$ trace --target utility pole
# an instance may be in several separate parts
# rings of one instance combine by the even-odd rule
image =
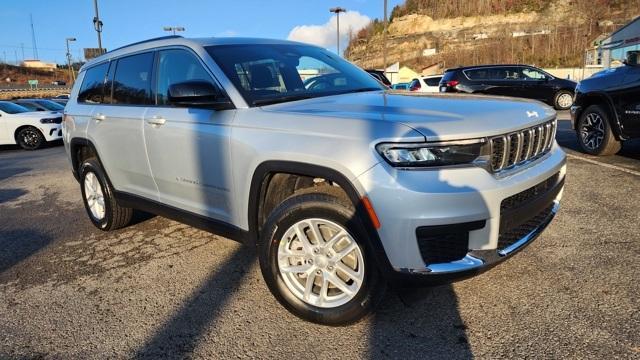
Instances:
[[[35,60],[39,59],[37,48],[35,33],[32,14],[30,14],[30,21],[32,36],[33,55]]]
[[[163,27],[164,32],[165,31],[171,31],[175,37],[176,34],[176,31],[180,32],[184,32],[185,30],[185,28],[180,26],[167,26]]]
[[[94,16],[93,21],[94,27],[97,33],[98,43],[98,47],[101,55],[103,52],[101,35],[103,24],[99,17],[98,4],[97,0],[94,0],[95,18]]]
[[[346,12],[346,9],[339,7],[333,7],[335,8],[330,8],[329,12],[335,13],[337,17],[337,53],[340,57],[340,32],[339,21],[340,13],[342,12]]]
[[[72,84],[75,80],[75,75],[72,69],[72,57],[70,52],[69,43],[71,41],[76,41],[76,38],[66,38],[66,47],[67,51],[66,56],[67,56],[69,75],[69,80]]]
[[[384,14],[383,41],[383,73],[386,77],[387,63],[387,24],[388,20],[387,15],[387,0],[384,0]]]
[[[24,43],[20,43],[22,55],[22,59],[24,62],[25,58],[24,47]]]

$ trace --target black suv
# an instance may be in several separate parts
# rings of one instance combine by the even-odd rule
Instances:
[[[593,155],[612,155],[620,150],[622,141],[633,138],[640,138],[640,65],[638,59],[640,55],[640,51],[629,51],[623,66],[602,71],[580,82],[577,87],[574,104],[571,108],[572,125],[577,134],[579,144],[584,151]]]
[[[565,110],[571,107],[576,82],[570,80],[557,78],[537,68],[526,65],[482,65],[478,66],[463,67],[446,70],[440,82],[440,92],[452,92],[475,93],[519,97],[540,100],[554,107],[558,110]]]

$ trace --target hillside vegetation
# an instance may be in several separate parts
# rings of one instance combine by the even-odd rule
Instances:
[[[398,61],[417,70],[438,63],[448,67],[489,63],[526,63],[544,67],[578,67],[583,65],[584,50],[592,45],[594,40],[602,34],[611,32],[640,14],[640,0],[447,0],[408,0],[403,4],[395,7],[391,13],[387,39],[388,64]],[[376,19],[354,36],[345,52],[345,56],[361,66],[379,68],[383,66],[382,49],[383,22]]]
[[[69,82],[69,75],[68,70],[60,69],[56,69],[53,71],[23,67],[6,64],[0,64],[0,87],[4,87],[10,84],[26,84],[28,80],[37,79],[41,85],[50,84],[52,81],[61,80]],[[11,79],[11,83],[6,82],[7,78]]]

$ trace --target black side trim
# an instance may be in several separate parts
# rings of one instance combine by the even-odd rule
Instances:
[[[268,161],[259,165],[254,172],[252,179],[249,197],[248,211],[249,229],[251,240],[257,244],[259,233],[258,218],[259,210],[259,204],[262,203],[261,194],[264,195],[264,187],[268,178],[275,173],[286,173],[304,176],[320,177],[338,184],[346,193],[352,202],[356,207],[356,215],[362,221],[366,228],[371,247],[374,253],[375,259],[379,268],[384,276],[391,275],[395,273],[388,259],[376,229],[373,225],[359,194],[356,190],[353,185],[344,175],[337,171],[326,167],[305,163],[286,161]]]
[[[115,191],[114,194],[118,202],[121,206],[133,208],[162,216],[224,237],[244,243],[250,238],[249,232],[228,223],[197,214],[186,211],[145,198],[125,192]]]

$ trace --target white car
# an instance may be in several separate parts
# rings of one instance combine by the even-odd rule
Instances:
[[[40,148],[47,142],[62,139],[62,134],[61,126],[62,120],[62,114],[55,112],[33,112],[22,106],[6,101],[0,101],[0,145],[19,144],[23,149],[30,150],[34,150]]]
[[[412,80],[409,86],[409,91],[416,92],[420,92],[435,93],[439,92],[439,83],[443,75],[429,75],[431,76],[419,77]]]

